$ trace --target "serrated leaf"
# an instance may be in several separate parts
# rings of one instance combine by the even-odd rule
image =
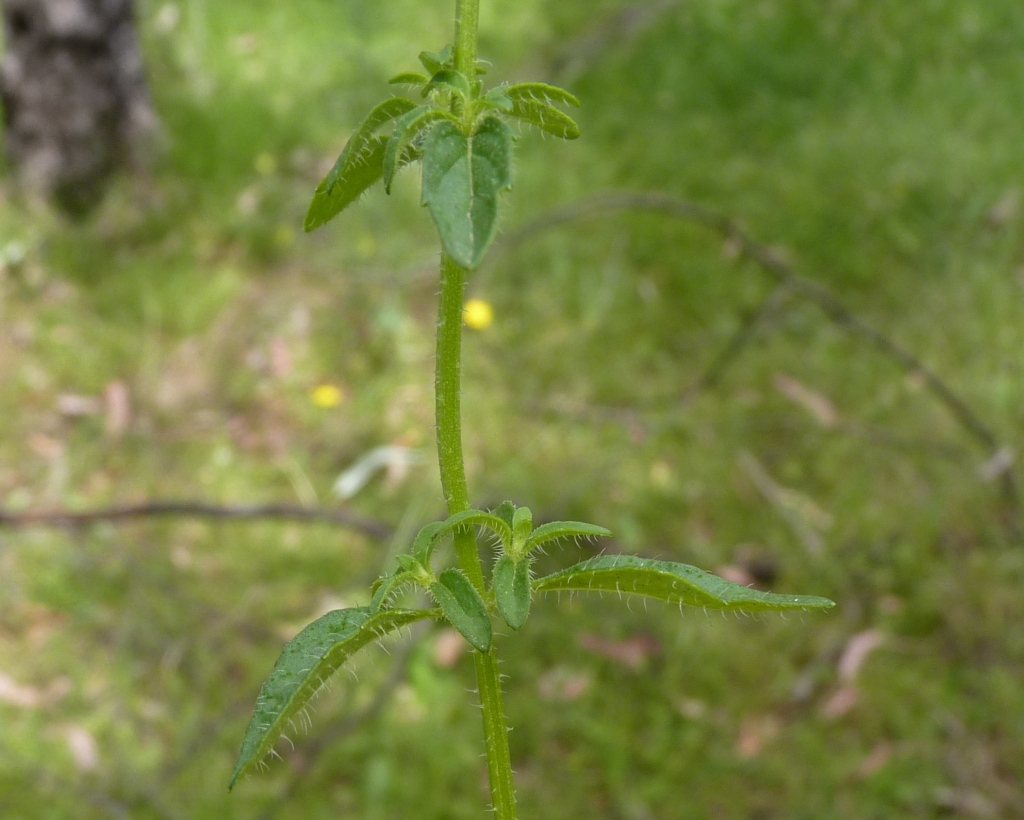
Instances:
[[[492,117],[484,120],[475,134],[467,138],[453,123],[441,122],[430,130],[424,145],[423,201],[429,208],[446,251],[462,268],[471,269],[478,265],[493,239],[496,231],[499,193],[511,186],[511,162],[512,132],[502,121]]]
[[[396,122],[395,129],[387,144],[383,166],[385,190],[389,193],[395,174],[400,166],[400,159],[416,139],[442,120],[456,121],[452,115],[442,109],[430,106],[420,106],[408,112]]]
[[[459,95],[464,100],[471,97],[471,89],[469,80],[460,72],[452,68],[443,68],[434,74],[422,93],[425,98],[432,91],[439,88],[444,88]]]
[[[537,528],[529,538],[526,544],[526,551],[528,552],[550,541],[561,538],[576,538],[609,537],[613,534],[603,527],[581,522],[553,522]]]
[[[530,563],[528,558],[515,562],[510,554],[504,554],[495,562],[492,578],[492,586],[499,612],[507,624],[515,630],[519,630],[527,620],[529,613],[532,593],[530,579]]]
[[[330,172],[317,188],[305,219],[304,228],[308,233],[329,221],[353,202],[382,176],[386,141],[373,134],[383,125],[415,108],[415,104],[405,98],[393,97],[379,104],[370,112],[350,139]]]
[[[835,603],[822,597],[785,595],[764,592],[739,585],[692,566],[637,557],[616,555],[595,557],[555,574],[539,579],[533,583],[533,589],[538,592],[583,591],[610,592],[642,595],[670,602],[705,608],[735,611],[782,611],[798,609],[828,609]]]
[[[383,174],[383,164],[387,140],[380,137],[373,137],[365,143],[361,153],[350,156],[347,169],[338,175],[333,185],[329,184],[329,178],[325,178],[317,188],[304,221],[304,231],[310,232],[331,220],[381,178]]]
[[[526,122],[560,138],[568,140],[577,139],[580,135],[579,125],[569,115],[547,103],[531,100],[521,100],[512,98],[512,108],[508,115]]]
[[[448,45],[438,52],[434,52],[422,51],[419,56],[419,60],[424,67],[431,75],[435,74],[443,68],[452,64],[454,60],[454,53],[452,45]]]
[[[512,85],[505,88],[505,94],[514,101],[528,101],[551,104],[563,104],[579,108],[580,100],[566,90],[556,86],[538,82],[527,82]]]
[[[349,657],[368,643],[411,623],[428,618],[436,618],[440,613],[436,610],[388,610],[372,615],[367,607],[332,611],[309,625],[285,646],[273,670],[261,688],[229,785],[232,789],[240,777],[250,771],[273,747],[292,717],[320,690],[324,683]]]
[[[429,78],[425,75],[414,72],[403,72],[391,78],[388,83],[394,85],[400,85],[421,86],[425,85],[429,82]]]
[[[334,166],[326,179],[328,193],[332,193],[341,176],[347,172],[371,140],[376,131],[389,122],[402,116],[416,108],[416,104],[402,97],[392,97],[383,101],[373,108],[350,138]]]
[[[481,652],[486,653],[491,648],[492,630],[490,618],[480,594],[468,579],[460,570],[452,568],[444,571],[430,588],[431,593],[444,615],[456,630],[464,636],[468,642]]]

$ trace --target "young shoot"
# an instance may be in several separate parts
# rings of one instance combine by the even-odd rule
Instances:
[[[581,131],[566,110],[580,104],[568,91],[538,82],[487,87],[476,55],[479,0],[457,0],[454,43],[437,52],[421,52],[422,71],[397,74],[390,83],[409,94],[391,96],[373,108],[351,137],[335,165],[316,190],[304,224],[308,232],[331,220],[380,180],[389,193],[395,177],[404,167],[421,164],[422,199],[436,226],[442,248],[435,384],[437,445],[440,475],[450,517],[424,526],[392,572],[373,584],[370,605],[331,612],[308,626],[287,644],[259,694],[229,786],[258,767],[292,719],[356,651],[385,635],[419,620],[445,621],[459,631],[473,648],[483,718],[492,807],[498,820],[515,820],[516,810],[508,737],[493,628],[495,616],[516,632],[525,627],[535,594],[570,591],[639,595],[688,606],[735,611],[784,611],[832,608],[833,602],[819,597],[774,594],[746,588],[691,566],[623,555],[598,556],[545,577],[535,578],[531,569],[538,550],[564,539],[595,539],[612,535],[600,525],[577,522],[553,522],[535,528],[531,510],[506,502],[491,512],[471,507],[463,463],[460,396],[461,331],[466,277],[482,260],[495,235],[500,195],[512,186],[512,156],[518,134],[511,123],[524,123],[565,140],[577,139]],[[486,583],[475,530],[489,530],[496,545],[490,583]],[[418,588],[435,606],[408,610],[395,606],[403,591]],[[450,536],[457,565],[439,566],[437,551]]]

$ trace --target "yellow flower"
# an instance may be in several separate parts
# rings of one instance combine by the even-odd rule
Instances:
[[[318,407],[328,409],[336,407],[340,405],[344,399],[344,395],[341,389],[335,385],[327,384],[323,384],[318,386],[311,391],[311,399],[314,405]]]
[[[464,307],[463,316],[465,324],[471,328],[478,330],[482,330],[488,327],[493,323],[494,317],[494,312],[492,306],[486,301],[479,299],[472,299],[467,301]]]

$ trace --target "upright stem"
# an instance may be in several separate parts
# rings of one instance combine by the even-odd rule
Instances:
[[[443,253],[441,265],[441,288],[439,301],[435,387],[437,442],[441,482],[450,515],[469,508],[468,490],[464,467],[461,433],[461,336],[465,270]],[[483,718],[491,797],[497,820],[515,820],[515,800],[508,737],[496,651],[492,648],[487,654],[475,652],[475,663]],[[475,535],[470,527],[455,532],[454,543],[459,566],[481,593],[486,591]],[[474,29],[475,33],[476,5],[474,1]],[[460,0],[460,11],[465,4]]]
[[[461,334],[465,276],[465,271],[447,255],[443,253],[441,267],[441,286],[438,317],[435,386],[436,418],[436,432],[441,482],[450,516],[470,508],[464,466],[461,425]],[[474,532],[471,528],[461,528],[455,532],[454,541],[459,566],[482,595],[486,591]]]
[[[455,68],[473,81],[476,77],[476,61],[479,15],[479,0],[457,0],[456,17]]]

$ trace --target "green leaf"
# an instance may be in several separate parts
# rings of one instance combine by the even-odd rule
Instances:
[[[510,115],[529,123],[563,139],[577,139],[580,135],[579,127],[571,117],[554,107],[555,103],[579,107],[580,103],[576,97],[563,89],[548,84],[531,82],[512,85],[505,89],[505,95],[512,103]]]
[[[323,687],[326,681],[349,657],[368,643],[411,623],[428,618],[438,618],[438,610],[388,610],[372,615],[367,607],[331,611],[309,625],[285,646],[273,670],[261,688],[229,785],[232,789],[240,777],[252,770],[273,747],[292,717]]]
[[[374,107],[350,138],[338,160],[327,177],[327,192],[332,193],[341,176],[345,174],[370,142],[374,133],[387,123],[404,115],[415,108],[416,104],[402,97],[391,97]]]
[[[469,580],[460,570],[452,568],[444,571],[430,588],[431,593],[445,616],[458,631],[478,650],[485,653],[490,649],[492,637],[491,621],[481,596]]]
[[[505,521],[511,532],[514,522],[514,516],[516,508],[512,501],[505,501],[494,510],[495,515]]]
[[[563,104],[579,108],[580,100],[567,91],[556,86],[538,82],[527,82],[512,85],[505,88],[505,94],[514,101],[525,101],[552,104]]]
[[[526,542],[526,552],[541,546],[545,543],[560,538],[576,538],[609,537],[613,534],[603,527],[581,522],[553,522],[537,528]]]
[[[505,87],[499,86],[491,89],[482,97],[477,101],[478,105],[490,107],[505,113],[511,113],[513,108],[512,100],[508,97]]]
[[[434,74],[422,93],[425,98],[431,92],[440,88],[444,88],[456,94],[465,100],[471,98],[471,89],[469,80],[460,72],[452,68],[444,68]]]
[[[430,523],[421,529],[413,543],[413,555],[421,565],[429,569],[432,553],[442,537],[461,526],[481,525],[493,530],[506,544],[511,537],[511,529],[502,518],[482,510],[470,509],[456,514],[443,521]]]
[[[524,545],[529,537],[533,529],[532,511],[527,507],[520,507],[515,510],[513,517],[513,541],[518,545]]]
[[[826,609],[834,606],[833,602],[822,597],[785,595],[763,592],[739,585],[692,566],[637,557],[616,555],[596,557],[560,572],[534,581],[533,588],[537,592],[584,591],[612,592],[643,595],[670,602],[705,608],[738,611],[781,611],[799,609]]]
[[[508,115],[524,121],[560,138],[568,140],[577,139],[580,135],[579,125],[568,115],[549,104],[530,100],[519,100],[512,98],[512,108]]]
[[[423,566],[429,568],[432,553],[445,527],[445,522],[434,521],[428,524],[422,528],[414,540],[413,549],[413,554],[418,562]]]
[[[478,265],[494,237],[497,224],[498,194],[511,186],[511,163],[512,133],[509,127],[494,117],[485,119],[474,136],[467,138],[454,123],[442,122],[430,130],[424,145],[423,201],[429,208],[446,252],[462,267],[472,269]]]
[[[420,106],[408,112],[396,122],[395,129],[387,144],[383,166],[383,172],[385,188],[389,194],[395,174],[400,166],[400,159],[415,140],[439,122],[443,120],[458,122],[451,114],[440,108],[429,106]]]
[[[421,568],[421,565],[417,558],[412,555],[406,554],[400,554],[396,556],[396,561],[404,572],[414,574],[418,574]]]
[[[415,582],[418,572],[402,571],[379,579],[371,586],[372,598],[368,608],[371,614],[377,614],[387,603],[389,598],[397,589],[405,584]]]
[[[422,51],[419,56],[419,60],[426,70],[432,75],[446,67],[451,66],[454,62],[454,53],[452,45],[448,45],[438,52],[434,52]]]
[[[383,138],[374,136],[375,131],[392,120],[402,116],[416,107],[415,103],[401,97],[392,97],[376,106],[364,120],[345,146],[344,150],[330,172],[317,188],[305,219],[304,228],[308,233],[329,221],[353,202],[382,176],[386,142]]]
[[[446,532],[464,525],[478,525],[487,527],[497,534],[504,543],[508,543],[512,535],[511,530],[502,518],[486,511],[472,509],[461,512],[449,517],[444,523]]]
[[[334,185],[330,185],[330,178],[325,178],[317,187],[304,222],[304,231],[310,232],[331,220],[383,176],[383,164],[387,140],[380,137],[371,137],[364,145],[359,154],[350,154],[348,158],[348,167],[335,177]]]
[[[403,72],[391,78],[388,83],[394,85],[400,85],[421,86],[425,85],[429,82],[429,78],[425,75],[414,72]]]
[[[517,562],[508,554],[504,554],[495,562],[492,578],[492,584],[499,613],[508,625],[515,630],[519,630],[524,624],[529,614],[531,600],[530,563],[527,558]]]

